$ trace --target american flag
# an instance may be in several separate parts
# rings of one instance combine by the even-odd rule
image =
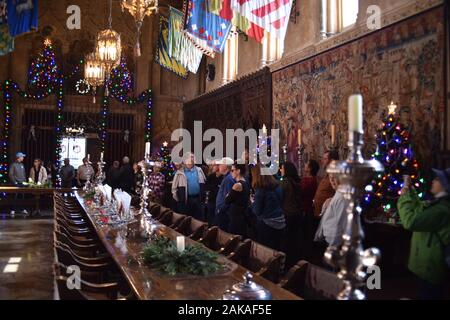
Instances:
[[[278,37],[279,39],[284,40],[286,32],[293,0],[231,0],[231,6],[232,10],[238,13],[246,18],[250,21]]]

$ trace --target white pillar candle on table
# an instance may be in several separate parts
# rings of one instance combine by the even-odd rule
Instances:
[[[298,140],[298,144],[299,146],[302,145],[302,130],[300,129],[298,129],[298,138],[297,136]]]
[[[363,101],[362,95],[358,94],[355,94],[350,96],[348,102],[348,130],[350,131],[363,132],[363,113],[362,109]]]
[[[177,249],[179,252],[183,252],[185,249],[185,237],[183,236],[177,236],[176,240],[177,244]]]
[[[105,153],[101,152],[100,159],[101,163],[103,160],[104,154]]]
[[[145,158],[147,158],[150,154],[150,142],[146,142],[145,147]]]
[[[267,135],[267,129],[265,124],[263,124],[262,129],[263,134]]]
[[[88,154],[87,157],[88,162],[90,162],[90,154]]]

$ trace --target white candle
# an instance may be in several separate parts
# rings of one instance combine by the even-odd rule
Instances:
[[[183,236],[177,236],[176,240],[177,244],[177,249],[179,252],[183,252],[185,249],[185,237]]]
[[[100,159],[101,162],[103,162],[103,158],[104,154],[105,153],[101,152]]]
[[[298,144],[299,146],[302,145],[302,130],[300,129],[298,129]]]
[[[150,142],[146,142],[145,147],[145,158],[147,158],[150,154]]]
[[[362,95],[358,94],[355,94],[350,96],[348,102],[348,130],[350,131],[354,131],[362,133],[363,131],[363,113],[362,109],[363,101]]]
[[[267,129],[265,124],[263,124],[262,129],[263,134],[266,135],[267,135]]]
[[[90,154],[88,154],[87,157],[88,162],[90,162]]]
[[[331,144],[334,145],[335,143],[336,128],[334,124],[332,124],[331,127]]]

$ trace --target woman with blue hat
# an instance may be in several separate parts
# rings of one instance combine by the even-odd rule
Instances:
[[[446,249],[450,243],[450,168],[443,170],[432,169],[436,176],[432,183],[431,192],[434,198],[432,201],[424,202],[419,199],[416,190],[412,188],[410,179],[405,179],[405,184],[402,190],[402,194],[398,201],[397,205],[401,221],[405,229],[413,231],[408,268],[419,278],[419,298],[428,300],[433,299],[443,299],[445,284],[448,279],[449,273],[449,267],[446,262]]]

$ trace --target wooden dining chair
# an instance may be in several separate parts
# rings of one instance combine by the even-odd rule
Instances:
[[[249,239],[247,239],[239,244],[234,251],[228,255],[228,258],[255,273],[275,283],[278,283],[284,271],[285,257],[284,253],[270,248]]]
[[[220,229],[216,226],[210,228],[205,232],[205,236],[198,241],[202,243],[207,247],[216,252],[224,255],[228,255],[235,250],[242,238],[242,236],[238,235],[234,235],[226,232]]]
[[[104,247],[100,243],[96,243],[82,244],[76,242],[70,237],[64,233],[58,230],[54,230],[54,241],[58,241],[67,245],[75,252],[87,257],[94,257],[105,253]]]
[[[335,300],[340,292],[344,289],[344,284],[342,280],[337,277],[337,275],[321,267],[315,265],[303,260],[301,260],[289,270],[285,277],[280,281],[279,286],[307,300]]]
[[[188,217],[182,221],[182,222],[174,229],[187,237],[188,237],[196,241],[197,241],[201,238],[202,238],[208,226],[209,225],[205,222],[201,221],[191,217]]]
[[[175,229],[187,216],[183,214],[176,213],[170,210],[171,211],[167,211],[164,215],[159,221],[161,223],[173,229]]]

